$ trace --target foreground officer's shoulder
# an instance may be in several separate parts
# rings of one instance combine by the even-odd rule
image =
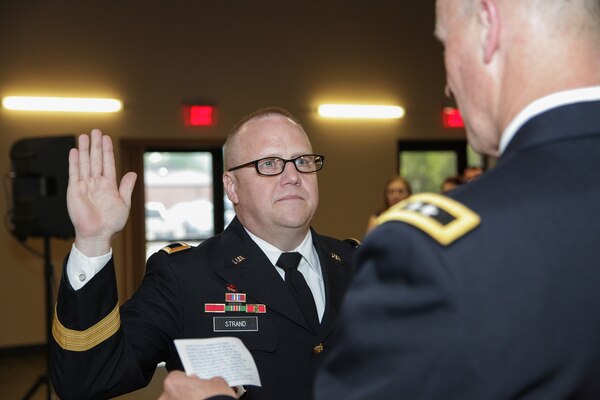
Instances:
[[[361,241],[355,238],[346,238],[348,239],[344,239],[342,242],[347,244],[354,248],[358,248],[361,244]]]
[[[168,245],[160,249],[160,252],[163,252],[169,254],[169,255],[190,249],[191,247],[190,245],[182,242],[176,242]]]
[[[401,221],[416,227],[429,235],[442,245],[448,245],[475,229],[480,223],[480,217],[465,205],[451,198],[436,193],[423,193],[412,196],[393,206],[387,211],[380,215],[377,220],[378,225],[391,221]]]

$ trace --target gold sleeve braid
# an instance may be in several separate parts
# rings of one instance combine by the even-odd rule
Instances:
[[[85,330],[81,331],[69,329],[62,325],[57,316],[56,308],[55,310],[52,328],[52,334],[59,346],[65,350],[81,352],[89,350],[114,335],[118,330],[120,326],[120,319],[119,306],[118,303],[109,314],[96,324]]]

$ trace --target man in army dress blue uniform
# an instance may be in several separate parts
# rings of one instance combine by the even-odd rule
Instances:
[[[379,219],[380,226],[365,240],[358,255],[357,274],[344,302],[340,319],[340,343],[325,362],[316,382],[316,399],[459,399],[464,400],[519,399],[600,399],[600,245],[600,111],[600,3],[596,0],[438,0],[436,35],[444,45],[449,91],[454,94],[465,121],[469,142],[478,152],[500,157],[495,167],[447,195],[420,194],[404,202]]]
[[[311,399],[314,373],[322,358],[333,346],[333,328],[343,295],[352,275],[350,260],[355,246],[318,234],[309,228],[318,202],[317,171],[323,167],[324,156],[313,154],[309,140],[301,126],[284,110],[273,108],[260,110],[244,119],[230,134],[225,146],[224,188],[238,215],[222,233],[193,248],[183,243],[171,244],[149,258],[142,285],[127,303],[119,308],[110,240],[125,225],[136,175],[128,172],[117,187],[111,139],[97,130],[79,137],[79,149],[71,150],[68,196],[69,212],[76,230],[76,239],[66,264],[60,288],[53,328],[52,381],[61,399],[96,399],[112,397],[145,386],[150,380],[158,363],[165,360],[168,369],[182,369],[181,363],[173,343],[173,339],[238,336],[248,348],[258,366],[262,387],[249,386],[245,395],[247,399]],[[282,278],[287,277],[278,261],[283,252],[297,252],[297,270],[305,279],[301,281],[308,292],[312,315],[302,308]]]

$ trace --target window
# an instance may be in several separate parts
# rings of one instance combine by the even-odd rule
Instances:
[[[213,151],[145,151],[144,156],[144,185],[146,258],[170,242],[183,241],[191,245],[196,245],[215,234],[217,226],[226,226],[233,217],[232,205],[225,197],[215,199],[214,185],[222,185],[220,176],[216,177],[213,173]],[[215,207],[215,201],[223,203],[224,207]],[[225,212],[214,212],[222,208]]]
[[[146,259],[168,243],[180,241],[195,245],[212,236],[223,231],[224,227],[234,218],[233,207],[224,194],[222,182],[223,163],[222,142],[190,140],[124,139],[120,144],[122,164],[121,171],[135,171],[139,175],[133,194],[129,221],[124,231],[124,261],[117,261],[123,270],[120,274],[120,296],[125,299],[136,290],[144,274]]]
[[[472,166],[483,166],[483,159],[468,146],[465,140],[459,141],[398,141],[398,168],[399,174],[407,179],[410,183],[414,193],[425,192],[439,192],[443,181],[446,177],[460,175],[467,165]]]

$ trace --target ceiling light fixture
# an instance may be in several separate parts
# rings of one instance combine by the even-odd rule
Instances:
[[[65,112],[91,112],[106,113],[117,112],[122,109],[122,102],[116,99],[96,98],[81,98],[59,97],[40,97],[18,96],[7,96],[2,101],[2,106],[7,109],[11,110],[30,111]]]
[[[401,119],[405,114],[405,109],[399,106],[383,105],[362,105],[340,104],[323,104],[318,107],[318,112],[321,117],[334,118],[352,118],[375,119]]]

